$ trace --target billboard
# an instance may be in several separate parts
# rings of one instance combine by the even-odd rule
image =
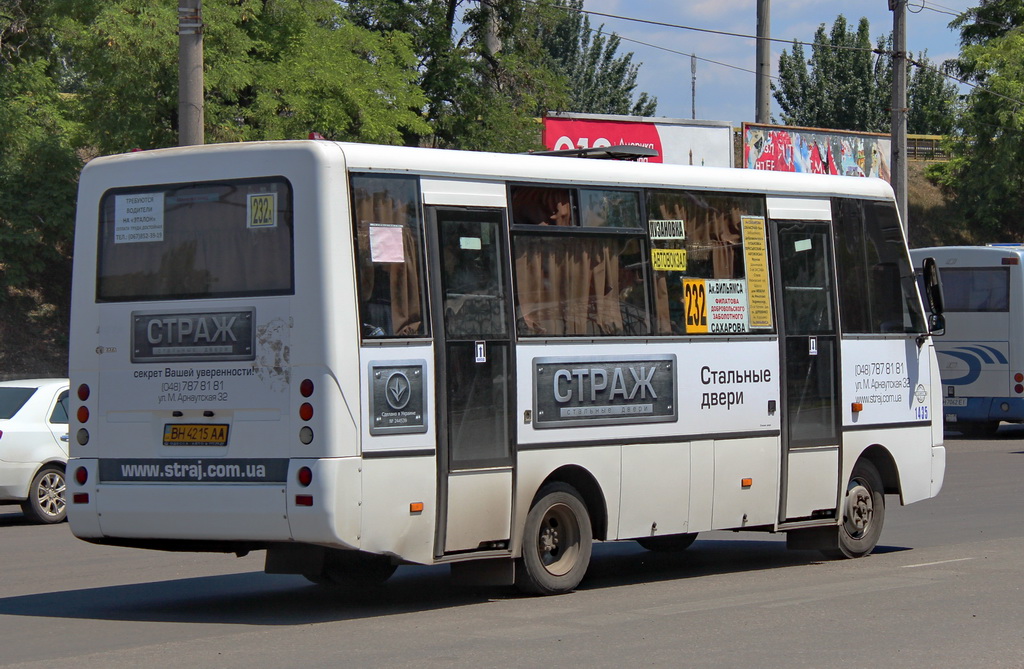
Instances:
[[[743,123],[743,146],[744,166],[753,169],[881,178],[890,182],[890,165],[891,137],[885,134],[855,132],[747,123]]]
[[[641,145],[656,150],[659,157],[641,158],[642,162],[649,162],[726,167],[733,167],[733,135],[731,123],[725,122],[610,115],[580,114],[561,112],[550,112],[543,120],[543,143],[548,150],[561,150],[629,145]]]

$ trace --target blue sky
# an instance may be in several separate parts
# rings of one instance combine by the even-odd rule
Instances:
[[[592,15],[590,19],[593,29],[603,24],[605,32],[614,32],[624,37],[619,53],[634,52],[634,60],[642,63],[638,78],[638,88],[658,98],[658,117],[691,118],[691,71],[689,54],[749,70],[743,71],[701,60],[697,62],[696,115],[698,119],[728,121],[738,125],[745,121],[755,121],[755,40],[717,35]],[[708,29],[751,35],[756,34],[756,0],[585,0],[584,9],[591,11]],[[818,26],[824,22],[827,31],[841,13],[853,27],[862,16],[869,19],[872,41],[891,31],[893,19],[886,0],[771,0],[771,38],[811,42]],[[979,3],[965,0],[909,0],[907,20],[907,46],[915,54],[927,50],[928,58],[937,63],[956,56],[959,50],[959,34],[947,27],[953,15]],[[775,42],[773,46],[773,75],[777,75],[778,55],[791,45]],[[686,54],[680,55],[626,40],[636,40]],[[777,116],[780,110],[772,99],[772,113]]]

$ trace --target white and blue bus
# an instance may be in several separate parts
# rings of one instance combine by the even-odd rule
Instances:
[[[948,428],[969,436],[992,436],[1002,422],[1024,423],[1024,270],[1021,265],[1024,254],[1024,244],[994,244],[985,246],[957,246],[916,249],[911,252],[915,265],[920,267],[924,258],[934,258],[938,266],[945,295],[945,334],[935,339],[943,390],[944,417]]]
[[[85,166],[79,187],[70,362],[73,401],[68,501],[72,532],[91,543],[156,549],[238,553],[266,549],[266,570],[328,582],[384,579],[400,564],[450,564],[455,577],[518,585],[527,592],[556,593],[574,589],[588,568],[593,541],[634,540],[651,549],[683,549],[702,531],[725,529],[786,533],[790,545],[853,558],[868,554],[880,538],[887,494],[905,505],[937,495],[944,476],[940,387],[935,352],[890,187],[878,180],[312,141],[289,141],[165,149],[99,158]]]

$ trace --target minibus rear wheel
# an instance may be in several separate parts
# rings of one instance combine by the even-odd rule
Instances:
[[[542,487],[525,520],[522,555],[517,562],[515,573],[515,583],[520,590],[532,594],[559,594],[572,591],[582,579],[588,568],[591,556],[593,539],[591,520],[586,506],[575,488],[563,482],[552,482]]]

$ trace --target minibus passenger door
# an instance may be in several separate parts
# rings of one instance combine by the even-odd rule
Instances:
[[[814,221],[775,221],[774,246],[780,321],[780,351],[782,372],[782,465],[780,521],[806,522],[835,517],[839,487],[839,347],[836,318],[835,275],[829,223]]]
[[[506,230],[503,210],[428,207],[432,319],[435,342],[439,479],[438,522],[435,551],[438,556],[454,552],[509,549],[513,476],[512,431],[510,423],[514,366],[509,323],[509,300],[510,290]]]

